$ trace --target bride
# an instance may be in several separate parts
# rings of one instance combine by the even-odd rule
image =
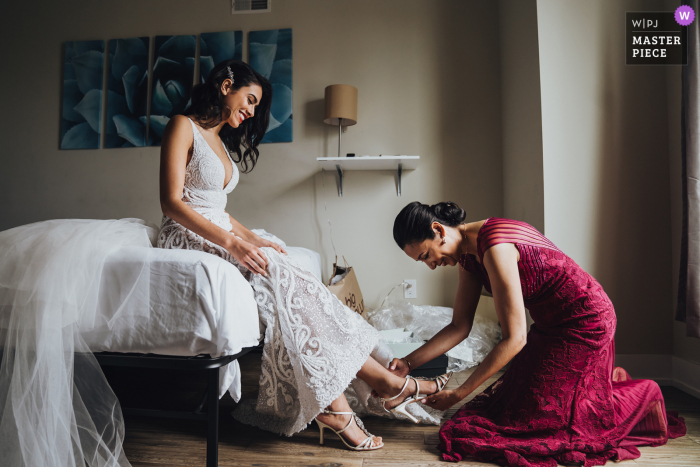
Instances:
[[[356,313],[340,303],[316,277],[290,260],[281,246],[261,238],[246,228],[225,211],[227,196],[238,182],[239,174],[235,163],[240,163],[245,174],[253,169],[258,159],[258,146],[269,124],[272,89],[269,81],[243,62],[231,60],[217,65],[204,83],[194,87],[191,106],[183,114],[172,118],[165,129],[161,150],[160,195],[163,218],[158,240],[158,247],[199,250],[216,255],[237,266],[253,287],[261,319],[266,326],[259,394],[255,409],[243,406],[233,414],[240,421],[289,436],[303,429],[315,418],[320,428],[322,444],[324,428],[334,431],[351,450],[381,449],[383,440],[368,433],[350,408],[343,392],[351,383],[358,395],[368,398],[372,389],[382,398],[386,410],[402,413],[416,421],[405,409],[423,395],[439,392],[450,378],[446,374],[434,380],[419,380],[395,376],[375,359],[379,342],[379,333]]]

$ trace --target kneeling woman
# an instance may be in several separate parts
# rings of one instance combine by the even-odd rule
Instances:
[[[600,284],[533,227],[523,222],[496,218],[463,224],[465,212],[452,202],[431,206],[415,202],[406,206],[396,218],[393,231],[395,240],[408,256],[431,267],[459,265],[459,285],[455,301],[453,321],[422,347],[403,359],[393,361],[391,367],[400,376],[452,348],[469,335],[482,286],[493,294],[495,307],[503,332],[503,339],[460,388],[440,392],[424,400],[429,406],[444,410],[461,401],[511,360],[510,367],[500,379],[461,408],[440,430],[440,447],[444,460],[459,461],[465,456],[512,466],[552,466],[562,464],[603,465],[606,461],[636,458],[641,455],[635,446],[665,444],[668,439],[686,434],[683,419],[666,413],[662,395],[657,384],[649,380],[632,380],[624,370],[614,367],[616,318],[613,306]],[[534,322],[526,335],[526,305]]]

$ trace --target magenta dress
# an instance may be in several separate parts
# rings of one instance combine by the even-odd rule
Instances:
[[[523,222],[489,217],[477,235],[478,260],[472,255],[462,255],[459,265],[478,276],[485,288],[492,291],[488,275],[483,265],[484,254],[490,247],[502,243],[513,243],[521,254],[518,266],[524,302],[534,322],[527,336],[527,345],[513,358],[505,374],[482,393],[466,404],[440,429],[440,448],[444,460],[459,461],[468,455],[480,461],[520,467],[553,467],[558,464],[603,465],[608,460],[634,459],[641,455],[636,446],[665,444],[668,439],[685,435],[685,422],[674,413],[667,413],[661,391],[655,382],[648,380],[632,380],[624,370],[614,367],[614,339],[616,320],[613,305],[599,283],[533,227]]]

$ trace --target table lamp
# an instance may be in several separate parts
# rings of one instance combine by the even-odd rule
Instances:
[[[325,108],[324,123],[334,125],[338,125],[339,136],[338,147],[338,157],[341,157],[341,142],[342,126],[349,126],[357,124],[357,102],[358,90],[354,86],[338,84],[325,87]]]

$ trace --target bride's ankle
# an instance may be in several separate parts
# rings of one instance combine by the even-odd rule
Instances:
[[[437,392],[438,387],[437,383],[433,380],[420,380],[416,382],[420,383],[419,384],[420,393],[429,395],[433,394]]]
[[[381,396],[386,398],[391,397],[397,396],[403,393],[405,393],[412,388],[410,381],[408,385],[406,385],[407,380],[403,378],[397,378],[392,378],[385,383],[384,387],[377,391]]]

